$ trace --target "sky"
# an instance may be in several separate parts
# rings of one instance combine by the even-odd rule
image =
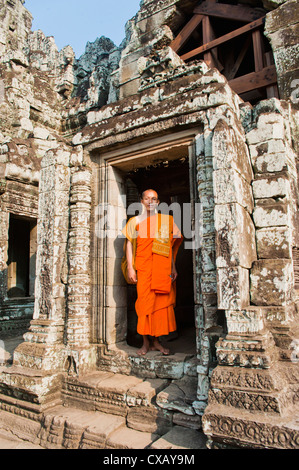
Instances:
[[[26,0],[24,5],[30,12],[33,16],[32,30],[42,30],[46,36],[54,36],[56,44],[59,50],[68,45],[72,46],[77,59],[84,53],[87,42],[94,42],[97,37],[105,36],[110,38],[118,47],[125,37],[125,24],[130,19],[138,12],[139,8],[140,0]]]

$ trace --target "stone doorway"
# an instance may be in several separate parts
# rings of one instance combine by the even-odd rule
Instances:
[[[194,202],[198,200],[194,192],[196,175],[195,170],[195,140],[197,135],[202,133],[202,129],[194,128],[171,135],[166,135],[121,149],[99,154],[94,148],[91,157],[95,165],[94,170],[97,181],[95,199],[97,204],[95,222],[95,231],[96,235],[94,244],[96,265],[94,270],[96,274],[92,315],[94,343],[103,344],[103,353],[98,362],[100,369],[136,375],[149,373],[151,378],[157,361],[163,369],[163,363],[169,361],[169,357],[156,357],[158,352],[149,352],[145,359],[151,367],[151,371],[141,370],[143,366],[137,353],[140,339],[136,332],[137,319],[134,307],[136,293],[124,281],[120,267],[123,254],[124,239],[121,232],[127,220],[127,205],[133,202],[139,204],[141,193],[145,185],[158,187],[160,200],[167,204],[176,203],[189,205],[190,217],[189,233],[193,236],[194,230]],[[176,267],[183,274],[178,284],[177,304],[176,313],[178,332],[167,338],[171,344],[166,345],[171,351],[173,361],[183,370],[185,361],[191,360],[195,363],[200,354],[196,347],[197,342],[195,324],[199,322],[194,313],[201,311],[197,307],[199,295],[194,295],[194,286],[199,284],[200,269],[196,265],[199,249],[193,250],[189,241],[188,249],[181,248]],[[178,375],[166,375],[167,378],[180,378],[182,370]],[[182,229],[184,241],[188,242],[188,238]],[[164,372],[160,372],[159,377],[164,377]]]
[[[177,282],[176,314],[177,330],[161,340],[166,341],[171,352],[181,349],[185,339],[188,338],[188,350],[195,352],[194,306],[193,265],[192,250],[187,248],[190,241],[190,234],[187,227],[183,228],[183,211],[190,208],[189,160],[186,156],[172,161],[166,161],[145,167],[137,168],[127,174],[126,185],[127,205],[138,202],[143,191],[150,188],[156,189],[159,195],[161,212],[172,214],[184,237],[184,242],[179,251],[176,263],[179,275]],[[127,341],[130,346],[140,347],[143,339],[137,333],[137,317],[135,312],[136,290],[135,286],[128,286],[127,307],[127,316],[128,322]],[[187,216],[192,215],[191,210]]]

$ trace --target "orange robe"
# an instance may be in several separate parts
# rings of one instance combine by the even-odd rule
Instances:
[[[176,299],[176,284],[170,279],[172,260],[172,252],[175,259],[178,249],[182,241],[182,237],[177,227],[174,223],[172,216],[169,225],[169,241],[170,249],[168,257],[153,253],[153,246],[155,239],[158,215],[149,217],[136,226],[137,242],[137,248],[135,260],[135,268],[137,272],[137,299],[135,307],[138,318],[137,331],[140,335],[148,335],[158,337],[163,335],[167,335],[171,332],[176,330],[176,322],[174,310]]]

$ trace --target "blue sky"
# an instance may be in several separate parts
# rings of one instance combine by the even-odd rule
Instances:
[[[135,15],[139,9],[140,0],[26,0],[24,6],[30,11],[33,16],[32,30],[42,29],[46,36],[54,36],[59,51],[66,45],[71,45],[75,53],[77,58],[85,51],[86,42],[94,42],[97,37],[104,36],[108,37],[118,46],[125,37],[125,23]]]

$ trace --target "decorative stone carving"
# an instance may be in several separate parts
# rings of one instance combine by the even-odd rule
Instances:
[[[251,298],[253,303],[257,305],[287,305],[292,299],[292,290],[294,281],[293,276],[292,264],[290,260],[286,259],[265,259],[263,260],[259,260],[254,263],[251,273]]]
[[[212,435],[216,443],[220,440],[228,445],[241,447],[275,449],[297,449],[299,444],[298,430],[294,427],[290,429],[283,422],[279,425],[273,425],[271,421],[267,420],[263,421],[255,421],[251,419],[251,415],[247,414],[247,416],[243,418],[238,417],[236,414],[228,416],[222,416],[218,414],[211,414],[204,420],[204,431],[208,436]]]

